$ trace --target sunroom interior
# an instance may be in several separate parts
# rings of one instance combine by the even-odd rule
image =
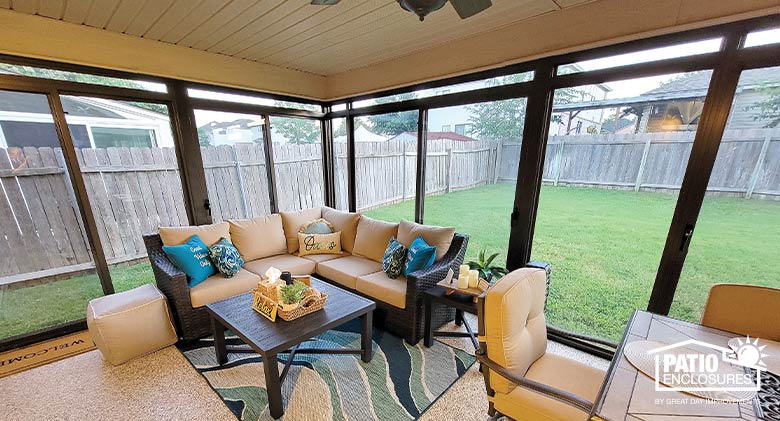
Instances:
[[[0,0],[0,147],[0,381],[2,418],[279,419],[258,354],[228,353],[222,368],[216,338],[190,340],[172,312],[175,344],[114,367],[86,318],[89,303],[154,285],[171,301],[151,256],[149,235],[168,227],[205,226],[317,209],[317,219],[329,209],[384,224],[449,227],[467,239],[448,276],[457,280],[459,267],[488,268],[483,274],[496,285],[515,283],[529,289],[514,299],[532,308],[510,325],[533,326],[540,311],[542,331],[529,333],[545,345],[541,354],[524,347],[519,358],[532,360],[512,382],[520,388],[542,361],[561,371],[573,360],[594,385],[565,380],[528,396],[500,391],[508,360],[496,360],[490,324],[504,289],[492,286],[468,304],[474,311],[458,309],[438,328],[460,336],[423,340],[433,322],[425,292],[404,302],[416,309],[414,335],[383,329],[380,304],[374,318],[372,363],[343,356],[296,355],[297,343],[280,366],[284,419],[640,419],[638,414],[735,415],[733,419],[772,419],[780,414],[780,372],[768,370],[779,386],[750,396],[754,404],[647,408],[614,390],[629,366],[626,350],[644,324],[663,330],[713,329],[780,342],[780,315],[759,305],[731,303],[725,311],[763,318],[761,332],[705,323],[717,284],[739,284],[764,289],[763,301],[780,289],[780,1],[498,0],[481,12],[462,20],[452,1],[421,19],[392,1],[231,0],[138,2],[127,0]],[[350,321],[343,330],[327,330],[318,341],[360,345],[360,326]],[[515,412],[505,399],[531,401]],[[372,299],[372,294],[353,286],[355,296]],[[227,341],[247,342],[242,332]],[[330,277],[318,269],[310,277]]]

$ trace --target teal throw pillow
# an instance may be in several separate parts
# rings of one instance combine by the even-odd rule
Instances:
[[[244,266],[244,261],[236,247],[231,242],[224,238],[221,238],[220,241],[209,248],[209,255],[213,264],[214,264],[219,272],[229,278],[235,275]]]
[[[436,255],[436,247],[427,244],[421,236],[418,236],[412,243],[408,249],[406,259],[404,273],[407,276],[413,272],[430,267],[433,265]]]
[[[209,251],[207,246],[197,235],[193,235],[186,243],[175,246],[163,246],[163,250],[171,261],[183,272],[187,275],[189,287],[193,287],[202,282],[210,276],[214,275],[218,271],[209,259]]]
[[[391,237],[391,238],[382,259],[382,265],[383,269],[389,278],[394,279],[401,275],[403,272],[407,252],[405,247],[401,243],[397,241],[395,237]]]

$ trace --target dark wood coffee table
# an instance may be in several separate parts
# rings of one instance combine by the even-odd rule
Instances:
[[[369,300],[322,281],[312,278],[312,286],[328,295],[327,303],[323,309],[289,322],[277,318],[277,322],[272,322],[252,309],[253,293],[247,293],[206,305],[206,308],[212,317],[217,362],[221,365],[227,363],[227,352],[252,352],[262,355],[270,413],[273,418],[280,418],[284,413],[281,385],[296,354],[360,354],[363,362],[370,362],[372,355],[372,317],[376,304]],[[361,349],[306,349],[298,347],[304,342],[322,333],[357,318],[361,318]],[[225,329],[231,330],[249,346],[227,346],[225,342]],[[280,376],[278,369],[277,355],[281,353],[290,353]]]

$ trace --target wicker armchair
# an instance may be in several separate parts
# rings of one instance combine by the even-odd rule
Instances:
[[[406,306],[404,310],[367,296],[378,304],[374,315],[375,325],[401,337],[411,344],[415,344],[423,337],[424,327],[424,314],[422,293],[445,277],[449,268],[457,272],[459,265],[463,262],[468,242],[468,235],[455,234],[450,248],[440,261],[429,268],[412,273],[407,278]],[[165,294],[170,303],[177,332],[183,340],[194,340],[211,334],[211,325],[209,316],[205,308],[192,308],[186,276],[170,262],[162,249],[162,242],[158,234],[144,235],[145,243],[158,288]],[[445,323],[454,319],[454,309],[438,306],[434,314],[434,327],[438,327]],[[320,279],[330,281],[319,275],[315,274]],[[353,289],[352,292],[363,295]]]

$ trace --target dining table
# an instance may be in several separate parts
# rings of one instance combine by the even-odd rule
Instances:
[[[767,347],[763,349],[772,371],[764,370],[760,372],[759,389],[752,398],[740,401],[728,401],[704,399],[686,391],[673,391],[663,385],[659,389],[654,378],[636,367],[626,355],[627,349],[637,349],[640,344],[628,345],[637,341],[648,341],[672,346],[683,343],[695,350],[698,343],[704,343],[726,348],[738,338],[746,340],[745,336],[637,309],[632,315],[595,401],[590,416],[591,420],[669,421],[684,420],[712,421],[739,420],[763,420],[780,421],[780,376],[777,367],[780,356],[780,343],[759,339],[759,344]],[[748,375],[752,369],[739,366]],[[750,375],[756,380],[756,370]]]

